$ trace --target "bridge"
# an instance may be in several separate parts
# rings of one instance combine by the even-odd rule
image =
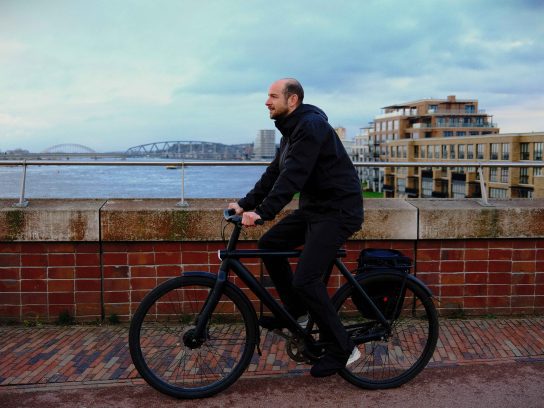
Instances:
[[[38,153],[30,152],[21,149],[5,152],[0,154],[0,159],[5,160],[29,159],[30,160],[35,159],[39,160],[81,158],[90,158],[94,159],[105,158],[126,158],[126,154],[123,152],[116,152],[100,153],[87,146],[79,144],[58,144],[45,149]]]
[[[131,147],[124,152],[117,152],[99,153],[87,146],[79,144],[60,144],[52,146],[38,153],[33,153],[23,150],[18,150],[0,154],[0,159],[8,159],[12,160],[17,159],[55,159],[84,157],[93,159],[104,158],[148,157],[157,158],[166,158],[196,160],[244,160],[249,159],[252,155],[252,144],[227,145],[225,144],[201,141],[166,141],[162,142],[155,142]]]
[[[41,152],[43,154],[59,154],[57,153],[64,154],[96,154],[96,151],[89,147],[79,144],[59,144],[50,147],[46,149]]]
[[[229,160],[246,159],[251,156],[251,144],[229,145],[218,143],[199,141],[164,141],[162,142],[157,142],[140,145],[129,148],[125,153],[128,157],[148,157],[175,158],[199,160]]]

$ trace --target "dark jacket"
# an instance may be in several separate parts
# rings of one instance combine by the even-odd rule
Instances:
[[[362,219],[362,198],[360,181],[352,162],[333,128],[329,125],[327,115],[320,108],[303,103],[289,115],[276,121],[275,125],[283,136],[280,142],[280,147],[274,159],[254,187],[238,204],[245,210],[254,210],[264,220],[271,220],[291,201],[295,193],[300,192],[299,209],[312,214],[335,214],[342,213]]]

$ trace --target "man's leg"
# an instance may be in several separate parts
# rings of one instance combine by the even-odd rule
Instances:
[[[325,285],[322,280],[323,275],[330,266],[336,255],[337,251],[352,233],[358,229],[358,225],[345,225],[345,220],[328,220],[309,223],[304,248],[293,281],[293,285],[302,296],[307,305],[312,316],[317,323],[324,338],[331,342],[327,349],[327,354],[312,369],[312,375],[323,376],[333,374],[345,366],[347,360],[355,345],[351,340],[341,322],[337,312],[331,302]]]
[[[271,228],[262,236],[258,243],[259,249],[289,250],[297,248],[303,244],[305,239],[306,225],[304,218],[295,211],[284,218]],[[299,295],[294,289],[292,285],[293,275],[290,265],[287,259],[278,257],[263,257],[263,261],[266,267],[268,273],[277,290],[281,300],[284,305],[295,318],[306,313],[307,309],[305,303],[301,300]]]

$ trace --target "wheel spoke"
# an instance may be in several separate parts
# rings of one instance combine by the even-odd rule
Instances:
[[[432,301],[420,287],[409,281],[406,282],[406,293],[402,303],[397,305],[397,299],[400,292],[386,295],[377,292],[376,288],[401,288],[402,277],[393,273],[367,278],[360,277],[359,282],[387,318],[394,318],[395,310],[399,311],[398,316],[391,324],[391,334],[382,340],[374,340],[358,345],[363,357],[343,371],[342,375],[349,381],[359,386],[369,388],[387,388],[400,385],[409,380],[423,369],[432,355],[438,335],[438,325],[436,313]],[[353,298],[351,289],[345,289],[344,293],[336,299],[343,325],[357,325],[362,334],[379,333],[381,325],[357,300]]]
[[[256,341],[256,327],[247,306],[236,293],[226,289],[205,328],[204,339],[192,342],[196,322],[215,280],[190,277],[192,278],[176,278],[165,283],[162,292],[156,289],[142,303],[133,320],[130,339],[131,353],[137,369],[146,381],[163,392],[179,397],[195,397],[212,395],[231,384],[241,374],[251,359]]]

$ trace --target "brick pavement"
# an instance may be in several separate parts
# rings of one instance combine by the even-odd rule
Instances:
[[[131,362],[127,341],[127,327],[119,326],[19,327],[0,327],[0,386],[21,387],[38,387],[54,384],[65,386],[81,384],[110,384],[114,382],[141,382]],[[544,317],[524,318],[475,319],[457,320],[441,319],[440,337],[430,366],[437,366],[480,363],[544,361]],[[256,354],[244,376],[292,375],[308,372],[309,366],[291,361],[285,352],[284,339],[265,330],[261,346],[263,354],[260,358]]]

